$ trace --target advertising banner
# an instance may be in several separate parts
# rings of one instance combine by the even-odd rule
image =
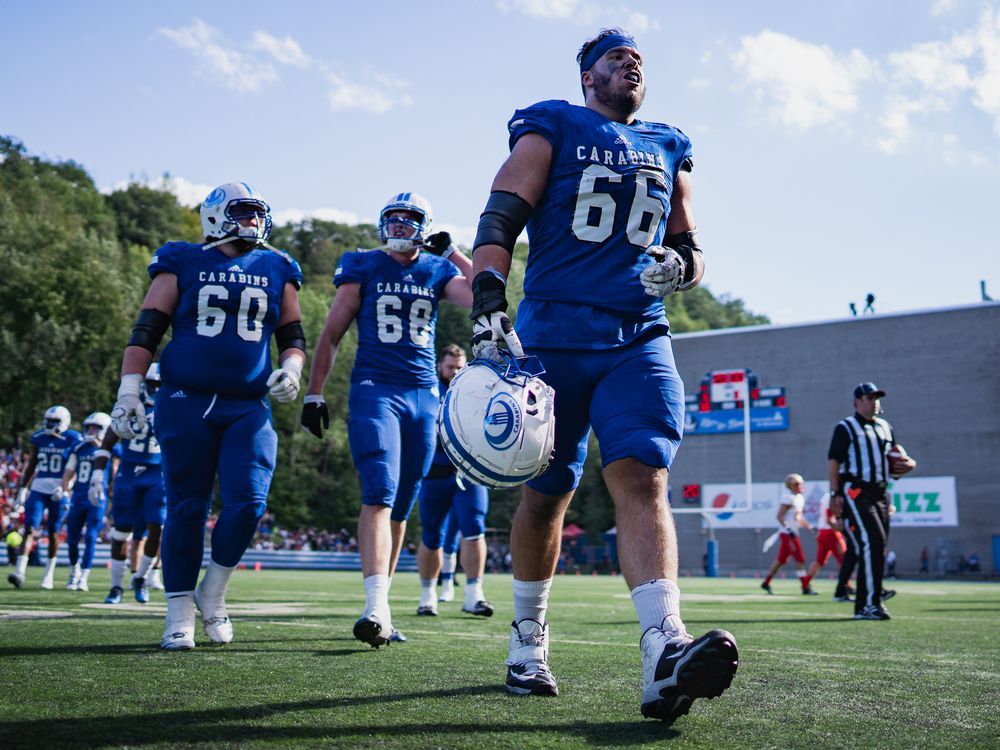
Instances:
[[[896,511],[891,522],[893,528],[910,527],[945,527],[958,525],[958,513],[955,477],[906,477],[889,483],[888,491]],[[712,516],[712,524],[716,529],[739,528],[763,529],[778,528],[777,513],[786,490],[782,482],[754,482],[752,486],[752,506],[747,508],[745,483],[707,484],[701,486],[702,508],[717,510]],[[805,503],[804,516],[814,527],[818,519],[820,500],[829,490],[828,481],[806,480],[804,489]]]

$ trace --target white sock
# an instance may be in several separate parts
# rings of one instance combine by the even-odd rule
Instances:
[[[114,587],[122,588],[124,575],[127,563],[127,561],[123,559],[123,560],[112,559],[110,572],[111,578],[111,586]]]
[[[195,617],[194,591],[176,592],[166,595],[167,612],[166,619],[168,629],[180,627],[194,627]]]
[[[442,574],[454,575],[457,565],[457,553],[452,553],[443,555]]]
[[[69,574],[69,580],[72,581],[78,579],[80,576],[81,571],[80,564],[76,563],[71,566]]]
[[[136,577],[145,578],[145,577],[155,559],[157,559],[141,553],[139,565],[135,573]]]
[[[87,583],[88,581],[91,570],[90,568],[86,569],[82,569],[79,583]]]
[[[198,588],[198,598],[201,605],[201,611],[205,620],[215,616],[220,607],[224,607],[224,598],[236,566],[229,567],[220,565],[211,560]]]
[[[391,581],[390,576],[379,574],[366,577],[363,581],[366,595],[366,602],[365,615],[373,615],[378,617],[385,625],[391,623],[388,596]]]
[[[547,611],[547,603],[552,582],[552,579],[537,581],[520,581],[514,578],[513,583],[514,613],[514,621],[518,622],[524,619],[531,619],[544,625]]]
[[[650,628],[662,629],[668,636],[680,635],[686,632],[680,616],[680,591],[675,582],[667,579],[655,579],[639,585],[631,591],[631,596],[638,615],[643,633]]]
[[[29,555],[26,551],[17,558],[16,566],[16,570],[17,574],[23,577],[25,575],[28,562]]]
[[[421,591],[419,605],[420,607],[429,606],[435,606],[436,602],[436,579],[432,578],[428,579],[420,578]]]
[[[154,587],[160,585],[160,568],[153,568],[151,574],[150,579],[154,586]]]
[[[465,599],[464,603],[466,607],[473,607],[477,602],[485,600],[481,578],[468,578],[465,587]]]
[[[54,573],[55,569],[57,565],[57,557],[49,557],[48,560],[45,575],[44,573],[45,577],[52,577]]]

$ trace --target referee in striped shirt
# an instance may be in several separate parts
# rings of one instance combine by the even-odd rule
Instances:
[[[857,556],[858,564],[854,619],[887,620],[891,617],[882,602],[882,583],[890,514],[890,501],[887,490],[890,473],[889,452],[896,443],[891,424],[881,417],[880,399],[887,394],[871,382],[862,382],[854,390],[855,414],[839,422],[835,428],[828,454],[828,473],[832,510],[844,519],[844,531]]]

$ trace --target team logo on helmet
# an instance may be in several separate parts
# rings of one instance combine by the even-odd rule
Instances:
[[[488,404],[484,420],[484,434],[487,441],[490,445],[498,450],[504,450],[516,442],[521,432],[522,418],[521,410],[518,404],[510,394],[503,392],[493,397]]]
[[[204,205],[209,206],[213,206],[222,203],[226,196],[226,192],[220,187],[214,189],[204,201]]]

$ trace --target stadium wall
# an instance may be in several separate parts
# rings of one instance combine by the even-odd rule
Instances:
[[[788,430],[752,432],[754,505],[771,502],[776,513],[781,481],[792,471],[803,475],[812,491],[809,505],[814,506],[827,481],[827,452],[835,423],[853,413],[853,389],[860,381],[873,381],[888,394],[883,400],[884,417],[891,422],[901,443],[919,464],[908,480],[954,477],[958,525],[938,525],[927,513],[921,518],[930,525],[893,526],[888,547],[896,552],[898,574],[917,574],[922,548],[929,549],[931,575],[938,574],[939,554],[950,572],[956,571],[960,555],[978,554],[983,572],[1000,573],[994,549],[1000,537],[1000,303],[983,304],[902,314],[872,315],[814,324],[748,327],[674,336],[675,359],[689,395],[709,371],[749,368],[756,373],[762,386],[786,386]],[[721,502],[718,494],[684,499],[682,489],[744,482],[743,434],[687,434],[671,471],[671,503],[676,507],[702,507]],[[761,542],[778,526],[771,512],[771,521],[756,528],[731,529],[716,521],[720,568],[723,575],[765,570],[776,552],[761,553]],[[707,533],[701,514],[676,515],[682,569],[696,574],[702,570]],[[803,536],[808,563],[815,554],[815,539],[807,531]],[[760,483],[768,483],[773,492],[759,491]],[[834,570],[832,561],[823,573]]]

